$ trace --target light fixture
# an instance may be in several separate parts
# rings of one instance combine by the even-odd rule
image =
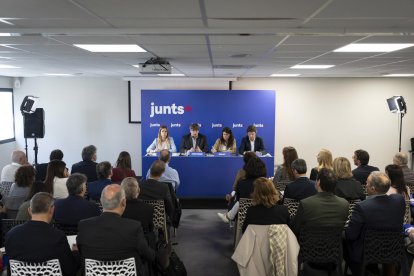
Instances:
[[[334,67],[336,65],[296,65],[289,68],[293,69],[326,69]]]
[[[0,33],[0,36],[4,37],[7,36],[12,36],[12,34],[10,33]]]
[[[45,73],[45,75],[50,76],[73,76],[72,74],[60,73]]]
[[[159,76],[172,77],[176,77],[185,76],[185,74],[182,74],[177,73],[173,74],[156,74]]]
[[[14,18],[0,18],[0,22],[1,22],[5,24],[11,25],[15,25],[7,20],[9,20]]]
[[[271,74],[270,77],[295,77],[300,76],[300,74]]]
[[[382,76],[387,77],[414,77],[414,74],[385,74]]]
[[[4,64],[0,64],[0,69],[12,69],[21,68],[19,67],[10,65]]]
[[[377,44],[371,43],[357,43],[353,44],[350,44],[337,49],[332,52],[390,52],[395,51],[414,46],[414,44],[400,43],[393,44],[389,43],[381,43]]]
[[[75,46],[91,52],[146,52],[146,50],[135,44],[84,44],[72,44]]]

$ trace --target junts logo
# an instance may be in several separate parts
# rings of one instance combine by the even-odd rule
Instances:
[[[151,102],[151,110],[150,117],[152,118],[156,115],[165,115],[169,114],[180,115],[185,114],[183,113],[187,111],[187,112],[192,110],[191,106],[178,106],[174,103],[171,105],[159,106],[154,104],[154,102]]]

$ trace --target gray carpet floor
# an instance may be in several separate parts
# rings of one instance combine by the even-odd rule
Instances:
[[[224,210],[198,209],[184,209],[182,215],[179,228],[173,241],[179,244],[172,246],[185,265],[189,276],[207,276],[216,275],[235,276],[239,275],[236,264],[231,258],[234,251],[233,246],[233,228],[230,229],[229,225],[221,221],[216,213],[226,211]]]

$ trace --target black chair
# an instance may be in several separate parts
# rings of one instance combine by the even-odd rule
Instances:
[[[295,199],[288,198],[284,198],[283,201],[283,205],[287,207],[289,212],[290,218],[292,218],[296,215],[299,205],[300,201]]]
[[[348,200],[349,204],[349,207],[348,220],[350,220],[352,213],[354,208],[357,203],[361,202],[361,200],[360,199],[357,199],[353,200]]]
[[[276,182],[276,187],[279,192],[282,191],[284,191],[286,187],[290,182],[291,184],[291,181],[280,181]]]
[[[65,233],[66,236],[77,235],[78,233],[78,229],[77,225],[63,224],[55,222],[51,225],[53,225],[53,227],[58,229]]]
[[[242,234],[242,227],[246,216],[247,210],[249,207],[253,205],[253,203],[252,199],[248,198],[240,198],[239,201],[239,208],[235,227],[235,231],[234,248],[236,248],[241,238]]]
[[[337,275],[342,275],[342,262],[343,258],[342,254],[342,227],[306,227],[301,229],[299,237],[299,241],[300,249],[298,259],[298,266],[305,263],[312,264],[326,264],[329,275],[333,269],[330,265],[335,263],[335,270],[337,271]]]

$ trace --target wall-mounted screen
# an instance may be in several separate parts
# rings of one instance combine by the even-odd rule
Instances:
[[[13,98],[13,89],[8,89],[0,88],[0,143],[4,143],[16,140],[15,139],[14,126]]]

